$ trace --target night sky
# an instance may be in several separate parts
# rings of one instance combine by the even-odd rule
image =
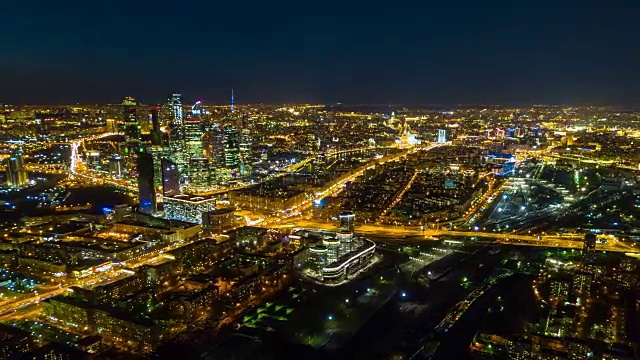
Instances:
[[[201,99],[209,103],[227,103],[232,86],[238,102],[322,102],[416,104],[526,104],[530,103],[640,105],[640,1],[464,1],[348,1],[206,1],[60,1],[38,1],[26,8],[12,0],[0,10],[0,103],[115,103],[128,94],[148,103],[162,102],[172,91],[182,92],[186,100]]]

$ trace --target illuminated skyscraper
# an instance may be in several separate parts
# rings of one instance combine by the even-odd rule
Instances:
[[[28,178],[27,173],[24,167],[24,163],[21,149],[19,149],[11,155],[7,160],[6,173],[6,177],[8,185],[13,188],[20,188],[26,186],[28,183]]]
[[[251,150],[252,138],[251,134],[246,117],[244,115],[241,121],[240,141],[239,146],[240,158],[246,163],[250,162]]]
[[[118,131],[116,119],[106,119],[105,126],[105,131],[114,133]]]
[[[439,129],[438,132],[437,143],[443,144],[446,143],[447,140],[446,135],[446,130],[442,129]]]
[[[137,163],[138,181],[139,199],[140,203],[139,208],[140,212],[148,214],[152,214],[156,212],[156,200],[154,182],[154,168],[152,155],[147,153],[139,153],[137,156]]]
[[[184,121],[183,130],[184,130],[185,150],[190,156],[197,157],[203,157],[203,144],[202,140],[203,134],[201,121],[199,117],[195,118],[189,118]]]
[[[150,146],[150,154],[152,155],[154,164],[154,184],[156,189],[156,193],[162,193],[162,186],[163,182],[162,173],[162,159],[168,158],[170,155],[169,149],[167,147],[155,145]]]
[[[120,155],[116,154],[113,157],[108,160],[109,164],[109,172],[115,176],[119,178],[120,177],[124,174],[125,170],[122,157]]]
[[[230,169],[234,169],[238,168],[239,162],[239,142],[240,144],[239,134],[238,130],[232,125],[227,125],[223,127],[224,139],[224,150],[225,166]]]
[[[169,146],[171,153],[170,159],[176,164],[181,178],[181,182],[184,182],[186,179],[188,160],[191,155],[187,151],[184,122],[181,118],[179,123],[175,122],[178,120],[174,118],[174,123],[170,124],[169,141]]]
[[[182,125],[183,121],[183,112],[182,95],[177,93],[173,93],[168,102],[171,109],[171,112],[173,117],[172,122],[178,125]]]
[[[123,118],[122,129],[125,135],[128,142],[139,142],[141,139],[141,127],[138,123],[136,116],[136,108],[137,104],[135,98],[127,97],[122,101],[123,111]]]
[[[161,159],[162,173],[162,190],[164,196],[173,196],[181,194],[179,180],[180,175],[179,174],[177,165],[171,161],[166,159]]]
[[[151,131],[151,137],[152,145],[157,146],[163,146],[161,127],[159,116],[159,109],[154,107],[154,108],[150,109],[149,118],[149,122],[150,120],[152,126]]]
[[[211,181],[209,163],[209,159],[202,157],[194,157],[189,159],[189,165],[188,176],[189,186],[193,188],[205,188],[211,185]]]
[[[207,157],[211,160],[213,165],[218,166],[225,166],[224,147],[225,142],[224,139],[224,134],[223,127],[216,123],[212,123],[205,127],[205,132],[203,140],[203,145],[204,151]]]

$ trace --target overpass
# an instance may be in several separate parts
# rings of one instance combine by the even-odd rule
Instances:
[[[437,237],[455,236],[466,237],[476,237],[493,239],[496,243],[523,246],[552,247],[582,249],[584,234],[570,233],[547,235],[527,235],[511,233],[471,231],[461,231],[441,229],[424,229],[414,226],[397,226],[373,224],[366,224],[356,228],[355,232],[365,235],[394,238],[404,241],[408,238],[412,241],[432,241]],[[328,223],[306,220],[301,220],[270,226],[277,228],[311,228],[335,231],[337,227],[335,223]],[[640,249],[626,243],[621,242],[611,238],[607,244],[597,244],[597,250],[630,253],[640,253]]]
[[[586,164],[601,166],[610,166],[615,167],[620,169],[631,170],[640,170],[640,168],[628,165],[621,164],[614,160],[606,160],[590,158],[576,155],[545,154],[543,156],[541,153],[540,157],[543,159],[548,161],[553,159],[554,160],[560,159],[564,160],[573,161]]]

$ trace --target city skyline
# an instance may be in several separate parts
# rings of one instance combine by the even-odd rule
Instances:
[[[299,105],[209,106],[192,102],[184,92],[171,92],[160,106],[141,105],[137,97],[127,96],[114,105],[3,106],[0,115],[0,168],[0,328],[5,335],[0,343],[0,357],[34,359],[55,357],[64,359],[143,358],[260,358],[382,358],[464,359],[479,356],[525,358],[553,355],[552,359],[630,359],[634,352],[636,309],[627,300],[640,290],[640,165],[638,111],[607,107],[455,107],[451,108]]]
[[[382,359],[443,360],[484,359],[623,360],[640,359],[640,51],[639,3],[499,2],[341,3],[132,1],[103,2],[9,2],[0,15],[0,212],[0,359],[241,359]]]

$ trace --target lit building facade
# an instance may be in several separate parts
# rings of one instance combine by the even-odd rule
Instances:
[[[354,213],[350,211],[346,211],[339,214],[340,228],[352,232],[354,231],[355,223],[355,213]]]
[[[171,220],[177,220],[192,223],[202,224],[203,218],[203,214],[212,211],[216,209],[216,200],[213,198],[209,198],[197,196],[192,196],[183,194],[164,198],[163,197],[165,218]]]
[[[117,154],[108,160],[109,166],[109,172],[115,176],[117,177],[121,177],[125,172],[124,162],[121,156]]]
[[[122,101],[123,111],[123,116],[122,129],[125,135],[128,142],[141,142],[141,127],[138,123],[136,116],[136,108],[137,104],[136,99],[131,97],[127,97]]]
[[[211,185],[210,166],[209,159],[202,157],[195,157],[189,159],[188,172],[188,181],[189,187],[197,189],[202,188],[206,188]]]
[[[173,124],[182,125],[184,117],[183,116],[183,112],[182,95],[178,93],[173,93],[169,99],[168,104],[171,110]]]
[[[225,166],[230,169],[234,169],[238,168],[239,164],[239,132],[234,126],[230,125],[226,125],[223,129],[224,137],[224,156]]]
[[[184,121],[183,130],[184,132],[185,150],[190,156],[198,157],[202,157],[204,153],[203,150],[203,134],[201,120],[198,118],[189,118]]]
[[[447,139],[446,130],[442,129],[440,129],[438,130],[437,143],[443,144],[446,143]]]
[[[360,239],[360,243],[358,247],[351,252],[340,257],[340,259],[336,262],[327,264],[323,269],[323,281],[326,283],[341,283],[356,275],[361,270],[365,269],[374,262],[375,247],[375,243],[369,240],[364,239]]]
[[[204,213],[202,228],[208,230],[215,232],[221,232],[232,228],[235,224],[235,208],[224,208]]]
[[[354,237],[352,232],[342,228],[338,233],[330,233],[326,232],[320,233],[322,242],[306,249],[296,266],[300,270],[303,275],[321,283],[329,285],[335,285],[344,283],[355,277],[376,262],[375,251],[375,243],[367,239]]]
[[[177,165],[173,162],[167,159],[161,159],[162,185],[162,189],[163,195],[168,197],[178,195],[181,193],[179,179],[180,175],[179,174]]]
[[[6,174],[7,183],[9,187],[16,188],[20,188],[28,185],[28,178],[27,173],[24,166],[24,162],[21,149],[15,152],[7,159]]]

